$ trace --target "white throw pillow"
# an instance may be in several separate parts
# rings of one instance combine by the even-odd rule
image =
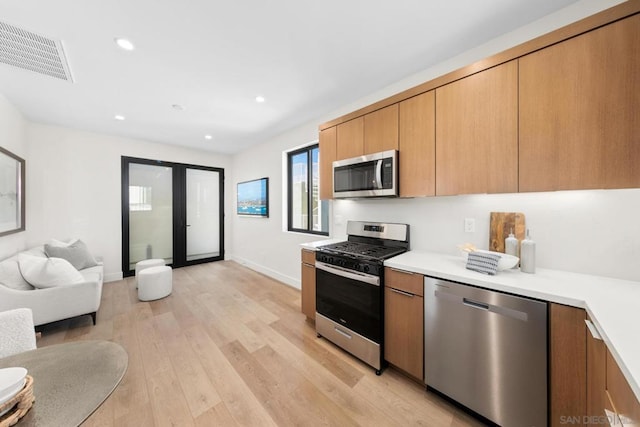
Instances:
[[[67,261],[60,258],[43,258],[21,253],[17,256],[21,272],[26,281],[36,288],[46,288],[69,285],[83,282],[85,278]]]
[[[80,240],[76,240],[75,242],[67,246],[62,247],[60,246],[53,246],[49,244],[44,244],[44,250],[46,255],[51,258],[61,258],[68,261],[78,270],[80,270],[98,265],[95,259],[89,251],[85,243]]]
[[[70,239],[68,242],[62,241],[53,238],[47,243],[51,246],[58,247],[67,247],[75,243],[79,240],[78,238],[74,239]]]

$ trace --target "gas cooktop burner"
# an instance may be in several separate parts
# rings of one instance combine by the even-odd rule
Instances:
[[[320,247],[320,250],[329,250],[339,252],[350,255],[379,259],[383,260],[402,253],[407,250],[403,248],[382,246],[357,242],[346,241]]]

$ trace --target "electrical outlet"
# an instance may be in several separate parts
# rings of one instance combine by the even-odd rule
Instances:
[[[465,218],[464,221],[464,231],[467,233],[471,233],[475,232],[475,219],[473,218]]]

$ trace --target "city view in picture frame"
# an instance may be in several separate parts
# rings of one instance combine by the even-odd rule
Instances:
[[[241,182],[237,183],[237,214],[241,216],[258,217],[269,217],[269,200],[268,196],[269,192],[268,177],[258,179],[249,181]]]

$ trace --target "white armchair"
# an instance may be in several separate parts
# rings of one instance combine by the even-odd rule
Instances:
[[[7,357],[19,353],[35,349],[36,343],[34,324],[31,310],[27,308],[22,308],[0,312],[0,358]]]

